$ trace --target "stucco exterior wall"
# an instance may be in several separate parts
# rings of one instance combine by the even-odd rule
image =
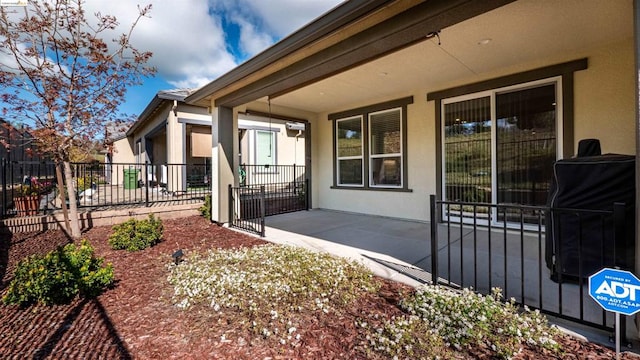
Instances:
[[[133,163],[135,160],[133,150],[133,142],[131,138],[123,138],[118,140],[113,143],[112,163]]]
[[[413,95],[414,103],[407,106],[407,172],[405,176],[410,192],[390,191],[382,190],[332,189],[334,165],[333,160],[333,132],[332,121],[327,120],[328,113],[321,114],[320,120],[312,123],[313,169],[313,180],[314,190],[313,207],[343,211],[424,221],[428,220],[428,196],[435,191],[435,152],[436,148],[435,139],[436,130],[434,117],[435,113],[433,103],[426,102],[426,92],[417,90],[381,99],[375,99],[371,102],[354,104],[351,109]]]
[[[140,140],[142,144],[142,152],[139,159],[142,162],[146,162],[149,158],[153,158],[153,162],[157,162],[153,155],[154,154],[146,154],[146,136],[152,131],[165,123],[169,115],[170,109],[169,104],[165,104],[160,110],[153,114],[151,118],[147,119],[144,124],[137,129],[133,135],[134,144]],[[154,148],[158,146],[166,147],[166,139],[164,140],[165,144],[161,145],[158,143],[162,141],[162,138],[158,136],[160,134],[154,134],[155,141],[154,142]],[[166,133],[166,127],[162,130]],[[135,145],[134,147],[134,155],[135,153]]]
[[[112,160],[111,160],[113,164],[130,164],[135,162],[135,157],[133,151],[133,139],[129,137],[125,137],[114,142],[113,145]],[[120,172],[123,167],[118,165],[114,165],[111,169],[112,173],[113,172],[117,171],[118,173],[113,173],[109,177],[111,185],[122,185],[124,177]]]
[[[601,48],[597,48],[552,59],[541,60],[535,64],[523,64],[509,68],[503,72],[457,80],[455,83],[435,85],[382,99],[373,99],[367,103],[358,103],[344,109],[333,109],[319,115],[319,120],[312,122],[313,170],[313,207],[425,221],[429,219],[428,196],[436,193],[436,134],[435,101],[426,102],[426,93],[541,67],[585,57],[589,60],[588,69],[576,72],[574,86],[574,143],[576,147],[581,138],[600,138],[603,153],[634,154],[635,141],[634,59],[632,41],[628,40]],[[400,98],[413,95],[415,103],[408,105],[407,136],[408,185],[412,192],[337,189],[333,189],[333,145],[332,122],[327,120],[327,114]]]
[[[589,56],[589,66],[587,70],[576,73],[575,78],[575,140],[576,147],[578,139],[591,138],[598,138],[601,142],[602,152],[607,153],[635,154],[635,106],[636,82],[633,45],[632,40],[628,40],[602,48],[594,49]]]
[[[305,155],[305,133],[286,129],[286,121],[276,120],[272,120],[270,125],[268,121],[249,120],[244,119],[242,115],[239,119],[239,127],[248,129],[240,143],[243,164],[257,165],[256,156],[256,129],[265,130],[271,129],[275,134],[276,165],[304,165]]]

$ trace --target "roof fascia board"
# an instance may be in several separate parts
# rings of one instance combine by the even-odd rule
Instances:
[[[157,94],[144,110],[132,126],[127,130],[126,135],[129,136],[135,133],[136,130],[141,127],[152,114],[156,112],[156,110],[162,106],[164,102],[168,101],[170,100],[161,99]]]
[[[193,103],[200,101],[216,91],[236,82],[241,79],[257,71],[332,33],[363,16],[393,1],[394,0],[352,0],[344,3],[280,41],[271,47],[262,52],[225,74],[194,92],[185,99],[186,102]]]
[[[267,76],[236,91],[216,99],[215,105],[234,107],[267,96],[276,97],[360,65],[425,40],[427,34],[453,25],[507,4],[516,0],[435,0],[422,3],[356,35],[302,60],[284,69]]]

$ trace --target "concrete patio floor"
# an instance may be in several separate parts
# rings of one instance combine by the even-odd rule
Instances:
[[[378,275],[416,286],[430,280],[432,275],[427,271],[431,268],[430,223],[326,210],[315,209],[266,217],[266,239],[278,243],[288,243],[328,252],[362,261]],[[485,233],[477,232],[475,237],[470,229],[448,229],[444,224],[439,226],[438,235],[439,275],[450,278],[453,282],[461,282],[460,273],[464,273],[464,287],[488,288],[488,278],[492,278],[493,286],[502,287],[505,271],[508,275],[509,283],[504,293],[507,298],[514,297],[520,302],[522,296],[528,302],[544,301],[545,308],[558,309],[558,292],[562,293],[562,313],[577,316],[579,311],[580,286],[573,284],[558,284],[551,281],[543,259],[544,248],[539,248],[537,236],[520,237],[519,233],[508,233],[505,241],[496,237],[490,246]],[[578,333],[593,341],[610,346],[609,333],[558,318],[549,318],[553,322]],[[582,293],[585,318],[599,319],[603,312],[589,297],[585,286]],[[635,344],[632,350],[640,349],[632,335],[637,333],[632,321],[627,321],[628,335]],[[490,262],[493,266],[487,271],[489,261],[486,257],[489,247],[494,254]],[[464,263],[464,270],[459,269],[459,263]],[[525,254],[524,261],[520,261],[521,253]],[[504,245],[508,246],[505,258]],[[612,313],[607,313],[608,318],[613,318]],[[541,276],[530,276],[532,272]],[[450,258],[450,269],[447,263]]]

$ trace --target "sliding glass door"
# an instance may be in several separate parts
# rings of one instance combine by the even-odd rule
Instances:
[[[545,205],[551,180],[553,164],[557,157],[559,135],[557,81],[546,82],[490,91],[447,100],[443,102],[442,116],[443,132],[443,192],[445,200],[479,203],[530,205]],[[502,220],[511,218],[508,211],[493,215],[492,219]]]

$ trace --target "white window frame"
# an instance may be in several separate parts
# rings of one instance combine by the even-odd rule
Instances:
[[[277,139],[275,131],[255,129],[254,132],[253,142],[254,146],[254,163],[259,166],[263,166],[267,164],[262,164],[258,162],[258,156],[259,148],[258,143],[259,133],[271,133],[271,156],[273,160],[272,164],[268,164],[271,166],[277,166]],[[265,167],[265,172],[272,172],[276,170],[269,170]]]
[[[364,145],[365,147],[364,138],[364,117],[361,115],[357,115],[336,120],[335,133],[336,145],[336,181],[339,186],[350,187],[364,187]],[[360,144],[361,152],[359,156],[339,156],[339,123],[343,121],[349,121],[355,119],[359,119],[360,123],[360,129],[361,133]],[[340,160],[361,160],[361,180],[362,180],[360,184],[342,184],[340,177]]]
[[[403,118],[402,107],[398,107],[374,112],[368,114],[368,119],[367,124],[368,128],[367,139],[369,170],[369,188],[403,188],[404,184],[404,155],[403,150],[404,146],[403,129]],[[399,117],[398,119],[400,127],[400,153],[382,154],[373,154],[371,145],[372,141],[371,137],[373,136],[371,129],[371,117],[383,113],[389,113],[392,112],[399,112]],[[400,185],[381,184],[375,185],[373,175],[374,170],[373,163],[374,159],[394,158],[396,157],[400,157],[399,169],[400,171]]]

